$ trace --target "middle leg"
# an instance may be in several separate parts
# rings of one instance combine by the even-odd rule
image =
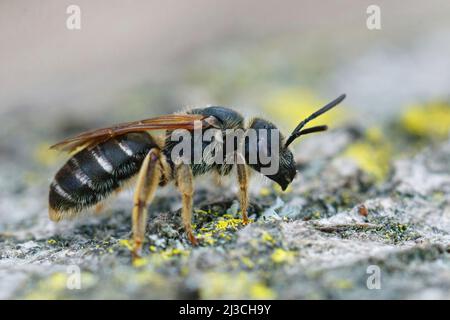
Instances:
[[[176,183],[181,193],[182,197],[182,218],[185,230],[190,241],[194,245],[198,245],[198,241],[193,234],[191,222],[192,218],[193,200],[193,176],[192,171],[189,165],[185,164],[181,164],[176,167]]]
[[[242,214],[243,223],[246,224],[249,222],[247,213],[248,203],[248,192],[249,178],[246,164],[237,164],[237,172],[239,184],[239,197]]]

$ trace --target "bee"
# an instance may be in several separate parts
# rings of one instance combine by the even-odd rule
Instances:
[[[182,205],[181,215],[185,231],[192,245],[197,245],[198,241],[193,233],[191,222],[193,207],[194,177],[207,173],[215,173],[226,177],[235,166],[239,185],[239,200],[243,223],[249,223],[247,212],[249,200],[248,190],[250,169],[261,173],[278,184],[284,191],[293,180],[297,173],[295,160],[289,146],[294,140],[303,135],[328,130],[325,125],[311,127],[303,129],[306,124],[339,104],[346,96],[341,95],[300,122],[286,140],[281,134],[275,141],[257,134],[255,144],[251,144],[247,139],[243,143],[243,161],[234,163],[212,163],[203,160],[199,163],[184,163],[172,158],[176,142],[169,138],[174,131],[183,129],[193,136],[199,123],[202,129],[213,128],[221,134],[210,141],[200,142],[203,151],[213,143],[229,139],[229,130],[255,130],[278,131],[277,127],[269,121],[259,118],[254,118],[245,126],[243,116],[228,107],[214,106],[191,109],[182,113],[166,115],[133,122],[123,123],[109,127],[88,131],[55,144],[50,148],[69,152],[73,155],[56,174],[49,187],[49,218],[53,221],[74,217],[82,211],[100,203],[132,178],[137,177],[133,199],[132,220],[132,256],[137,259],[141,254],[147,220],[147,209],[155,194],[156,188],[173,182],[181,193]],[[277,154],[279,165],[276,171],[270,174],[263,174],[264,165],[259,156],[260,151],[267,152],[275,142],[280,146]],[[251,149],[258,153],[256,161],[250,162]],[[149,133],[157,130],[162,130],[166,133],[160,136]],[[239,152],[237,147],[232,150],[235,155]]]

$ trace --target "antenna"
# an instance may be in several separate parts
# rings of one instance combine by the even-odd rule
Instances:
[[[285,147],[287,147],[297,138],[302,135],[303,135],[315,132],[323,131],[327,130],[327,126],[322,126],[312,127],[307,129],[301,130],[307,123],[328,111],[337,105],[345,99],[346,95],[342,94],[337,98],[326,105],[309,116],[298,124],[289,137],[285,143]]]

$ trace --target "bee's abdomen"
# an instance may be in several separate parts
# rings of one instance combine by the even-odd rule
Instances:
[[[80,211],[99,202],[120,186],[125,181],[133,176],[138,172],[143,160],[149,151],[153,148],[158,147],[150,135],[145,133],[131,133],[113,138],[92,148],[84,149],[76,154],[59,170],[50,186],[49,199],[49,203],[50,209],[57,212],[72,211]]]

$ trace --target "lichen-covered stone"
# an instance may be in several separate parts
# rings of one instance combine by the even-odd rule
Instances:
[[[0,298],[56,299],[99,298],[247,298],[255,299],[291,298],[448,298],[450,294],[450,260],[448,255],[450,239],[450,140],[425,148],[413,157],[399,157],[391,163],[390,174],[381,184],[373,180],[357,165],[345,160],[345,149],[356,140],[349,139],[333,154],[326,153],[315,162],[301,165],[302,173],[287,193],[281,193],[269,184],[262,195],[254,185],[251,199],[250,216],[253,222],[243,226],[234,192],[230,190],[217,193],[212,199],[211,192],[205,192],[204,181],[198,182],[193,224],[201,245],[193,249],[184,236],[179,211],[172,203],[179,200],[175,191],[168,190],[161,193],[152,206],[143,258],[132,265],[130,259],[130,194],[124,194],[100,216],[86,217],[76,221],[55,225],[47,220],[44,196],[37,188],[3,189],[0,243]],[[369,266],[377,266],[381,273],[381,290],[367,288]],[[80,289],[70,287],[74,270],[80,272]]]

